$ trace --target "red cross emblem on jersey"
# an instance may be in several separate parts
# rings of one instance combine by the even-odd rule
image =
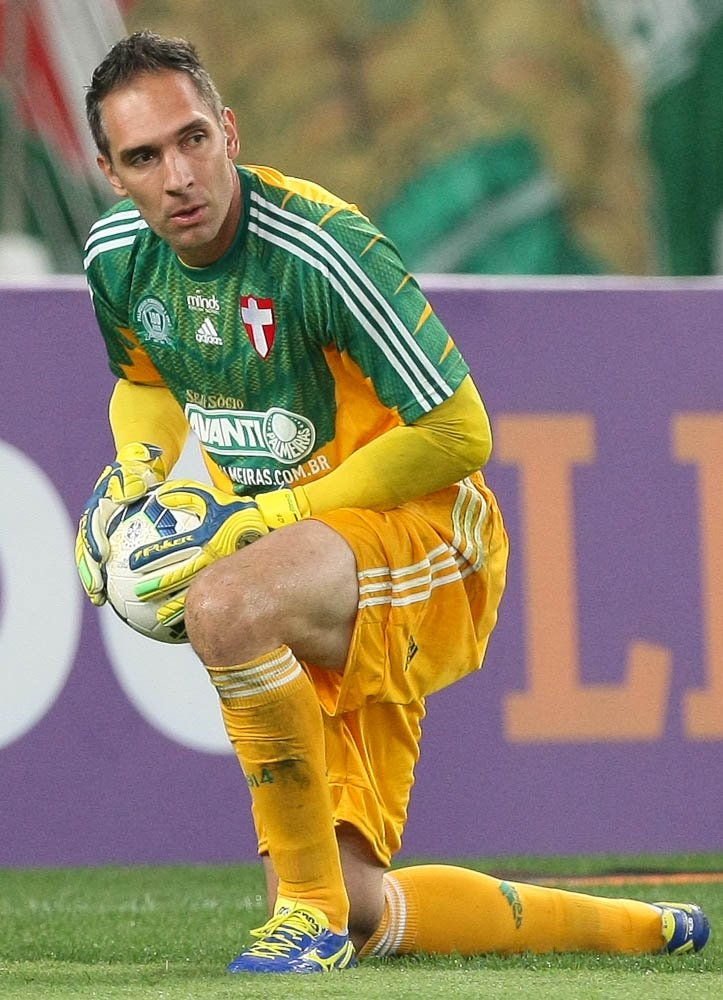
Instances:
[[[267,357],[273,345],[276,330],[272,299],[245,295],[240,295],[240,312],[243,323],[253,347],[263,360]]]

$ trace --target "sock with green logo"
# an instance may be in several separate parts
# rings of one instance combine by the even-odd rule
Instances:
[[[536,953],[586,951],[616,953],[647,953],[660,951],[663,945],[660,911],[648,903],[598,896],[526,883],[506,881],[468,869],[438,865],[424,865],[393,871],[385,875],[385,911],[380,926],[361,952],[363,956],[414,953],[478,955],[487,953],[510,954],[528,951]]]
[[[326,774],[323,725],[320,707],[311,683],[288,646],[284,645],[250,662],[234,666],[206,667],[219,695],[225,727],[245,775],[251,794],[255,818],[266,833],[270,855],[279,878],[278,893],[286,903],[309,904],[325,913],[334,932],[344,931],[348,921],[348,902],[333,822],[332,805]]]

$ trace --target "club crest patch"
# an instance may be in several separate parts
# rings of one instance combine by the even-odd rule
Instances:
[[[139,334],[140,338],[146,342],[172,346],[171,334],[172,330],[172,324],[168,311],[163,303],[155,297],[147,297],[140,301],[136,308],[135,315],[136,324],[140,327]]]
[[[240,315],[252,346],[263,360],[268,356],[274,343],[276,329],[274,311],[274,304],[272,299],[246,295],[240,295]]]

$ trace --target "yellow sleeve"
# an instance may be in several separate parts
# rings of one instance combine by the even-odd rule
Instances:
[[[115,385],[109,404],[109,416],[111,428],[117,450],[130,442],[140,442],[157,446],[162,450],[166,477],[177,462],[186,441],[189,429],[185,416],[180,406],[167,388],[138,384],[121,378]]]
[[[325,477],[293,491],[303,516],[308,516],[343,507],[359,507],[378,510],[389,509],[448,486],[481,468],[490,457],[492,444],[490,423],[483,403],[471,377],[467,376],[452,396],[413,424],[394,428],[361,448]]]

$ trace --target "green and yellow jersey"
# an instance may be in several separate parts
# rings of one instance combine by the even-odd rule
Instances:
[[[96,314],[106,345],[111,369],[119,379],[170,390],[203,448],[215,481],[244,495],[309,483],[333,471],[354,452],[391,429],[416,422],[451,397],[469,373],[467,365],[392,245],[358,209],[318,186],[279,174],[268,167],[238,167],[243,195],[242,218],[234,242],[222,258],[207,268],[189,268],[151,231],[131,201],[120,202],[93,226],[86,247],[85,266]]]

